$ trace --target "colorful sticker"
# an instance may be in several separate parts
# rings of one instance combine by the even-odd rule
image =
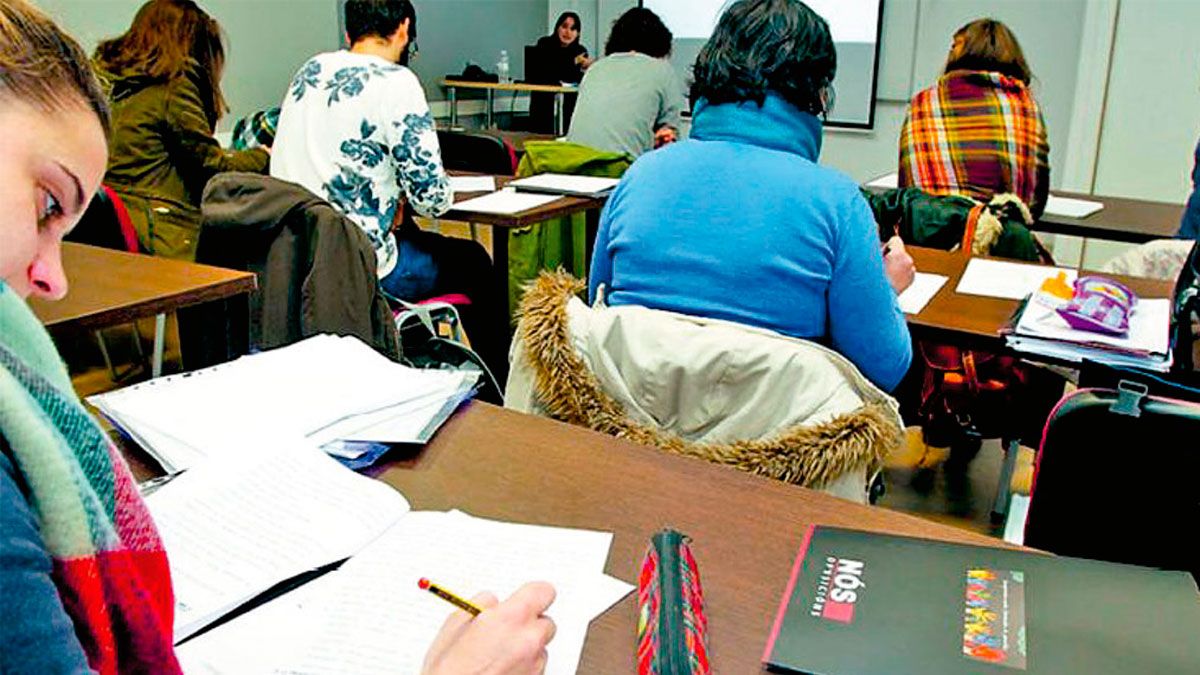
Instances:
[[[966,575],[964,617],[963,654],[969,659],[1022,670],[1026,670],[1027,658],[1024,577],[1021,571],[981,569],[969,569]]]

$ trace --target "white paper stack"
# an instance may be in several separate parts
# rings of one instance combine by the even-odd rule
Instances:
[[[1085,218],[1104,209],[1104,204],[1101,202],[1049,195],[1044,211],[1048,214],[1077,218]]]
[[[343,441],[368,441],[382,443],[424,443],[474,387],[478,374],[459,371],[419,370],[394,363],[355,338],[321,335],[278,349],[267,351],[203,370],[157,379],[113,392],[91,397],[87,400],[155,457],[169,474],[186,469],[208,456],[227,453],[245,435],[259,428],[305,438],[329,452],[352,460],[354,451]]]
[[[529,580],[549,581],[557,590],[557,599],[548,612],[558,629],[548,651],[547,674],[574,673],[578,666],[589,622],[631,592],[632,586],[602,573],[613,536],[609,533],[519,524],[482,519],[453,512],[411,512],[336,571],[181,646],[178,653],[187,672],[230,673],[418,673],[426,651],[453,607],[417,587],[419,578],[427,577],[466,597],[488,589],[503,599]]]
[[[350,556],[377,538],[409,511],[408,504],[402,495],[386,484],[355,474],[300,438],[284,441],[275,436],[246,441],[248,448],[231,448],[240,456],[206,460],[150,495],[146,502],[159,530],[169,560],[176,603],[175,638],[178,642],[274,585],[308,571]]]
[[[1017,351],[1079,364],[1085,359],[1113,365],[1137,367],[1163,372],[1169,371],[1171,363],[1169,348],[1170,302],[1166,299],[1140,299],[1130,315],[1129,332],[1123,337],[1073,329],[1055,310],[1031,301],[1026,307],[1013,331],[1006,339],[1009,346]]]

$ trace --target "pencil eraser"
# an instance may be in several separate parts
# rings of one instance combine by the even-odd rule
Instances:
[[[424,590],[428,590],[430,585],[430,581],[426,578],[421,578],[418,583],[420,589]]]

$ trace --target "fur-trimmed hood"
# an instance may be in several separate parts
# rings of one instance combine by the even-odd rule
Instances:
[[[817,344],[726,321],[704,319],[640,307],[588,307],[576,297],[584,283],[568,275],[543,273],[528,289],[523,300],[506,398],[508,407],[537,413],[679,454],[710,460],[800,485],[826,489],[849,476],[855,489],[839,488],[836,493],[865,501],[865,484],[903,437],[896,402],[874,386],[843,356]]]

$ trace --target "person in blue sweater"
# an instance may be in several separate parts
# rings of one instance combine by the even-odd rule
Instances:
[[[639,157],[614,191],[602,215],[589,278],[589,297],[595,302],[601,290],[608,305],[633,305],[737,322],[824,343],[850,359],[873,382],[885,390],[893,390],[908,370],[912,357],[911,339],[896,297],[914,279],[914,265],[898,238],[881,247],[872,213],[852,179],[817,164],[829,91],[836,67],[836,54],[827,23],[799,0],[739,0],[727,10],[696,61],[690,95],[694,112],[690,140]]]
[[[1188,200],[1181,222],[1180,228],[1176,236],[1183,239],[1200,239],[1200,143],[1198,143],[1195,150],[1195,158],[1192,176],[1193,190]]]

